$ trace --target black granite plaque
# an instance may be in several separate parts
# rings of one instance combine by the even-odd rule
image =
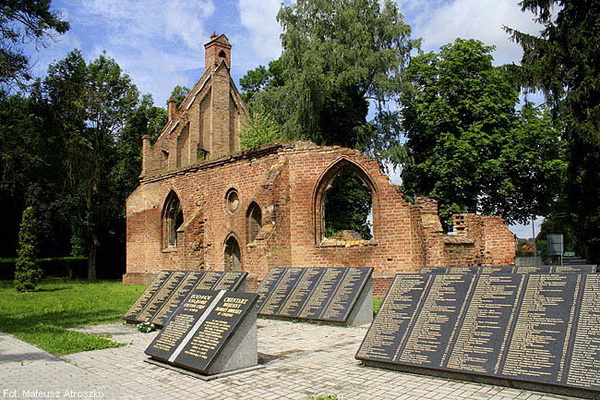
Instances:
[[[586,275],[584,281],[580,288],[580,293],[579,308],[576,312],[574,324],[576,328],[571,339],[572,349],[570,356],[567,360],[569,367],[565,372],[566,376],[566,383],[569,385],[596,388],[600,387],[600,295],[600,275]]]
[[[173,290],[168,298],[149,320],[158,326],[164,326],[174,312],[185,299],[193,289],[216,290],[237,290],[247,276],[247,272],[237,272],[229,271],[225,272],[217,271],[189,271],[177,287]]]
[[[287,268],[271,268],[265,277],[260,284],[255,293],[259,295],[259,298],[257,302],[257,308],[261,309],[263,305],[270,297],[274,292],[275,287],[277,286],[280,280],[286,272]]]
[[[205,273],[206,275],[215,274],[219,277],[210,289],[211,290],[227,290],[238,291],[242,286],[248,273],[240,271],[234,271],[220,272],[210,271]],[[197,288],[202,288],[198,284]]]
[[[163,302],[162,306],[157,309],[153,314],[152,318],[150,318],[150,322],[151,322],[158,326],[164,326],[165,324],[179,306],[196,286],[198,282],[204,275],[204,273],[193,271],[186,274],[179,284],[174,290],[170,291],[170,295],[167,300]]]
[[[596,273],[596,267],[591,265],[556,266],[543,265],[541,266],[475,266],[461,267],[457,266],[449,267],[422,267],[419,272],[423,274],[500,274],[515,273],[528,274],[551,273]]]
[[[255,305],[258,298],[257,294],[242,293],[223,290],[213,291],[194,289],[185,301],[177,310],[164,328],[144,352],[156,360],[204,374],[212,374],[211,368],[238,328],[249,314],[255,313]],[[233,350],[229,356],[238,357]]]
[[[176,314],[170,320],[168,324],[153,341],[145,352],[157,359],[164,360],[168,360],[177,348],[179,347],[186,336],[200,317],[203,314],[219,292],[215,291],[206,291],[194,290],[188,297],[186,302],[179,307]]]
[[[129,309],[123,317],[126,321],[131,322],[139,322],[137,317],[151,300],[156,293],[165,283],[172,273],[172,271],[161,271],[154,279],[151,283]]]
[[[554,267],[545,265],[540,265],[542,266],[515,266],[513,272],[516,273],[535,274],[540,273],[554,273]]]
[[[137,317],[138,321],[144,321],[153,319],[159,309],[166,304],[173,293],[178,289],[180,285],[185,279],[188,273],[180,271],[173,271],[167,280],[155,294],[147,305],[143,309]]]
[[[157,276],[124,317],[126,321],[134,323],[147,320],[159,326],[163,326],[177,308],[185,299],[193,289],[219,290],[223,289],[230,290],[236,290],[241,286],[248,272],[218,271],[163,271]]]
[[[514,273],[516,267],[512,266],[454,266],[450,267],[425,267],[421,268],[420,273],[447,274],[486,274],[509,273]]]
[[[600,399],[600,313],[597,306],[600,296],[600,279],[596,274],[553,273],[535,274],[398,274],[355,357],[369,365],[380,366],[416,372],[446,375],[553,392]]]
[[[331,267],[333,268],[271,268],[256,292],[260,297],[258,304],[258,315],[264,317],[269,317],[325,321],[340,323],[347,322],[355,306],[365,290],[369,286],[373,268]]]
[[[593,265],[564,265],[562,266],[558,265],[553,267],[553,272],[558,273],[566,273],[570,272],[581,273],[597,273],[597,266]]]
[[[509,331],[505,328],[510,326],[516,311],[515,307],[518,298],[523,290],[523,276],[518,274],[490,275],[476,276],[476,284],[469,295],[468,304],[460,321],[457,325],[458,332],[453,342],[447,344],[452,351],[444,361],[443,366],[451,369],[488,374],[497,374],[500,357],[504,351],[504,344],[507,340],[506,335]]]

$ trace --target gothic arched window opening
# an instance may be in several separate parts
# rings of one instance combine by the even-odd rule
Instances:
[[[259,206],[256,202],[252,202],[248,208],[247,215],[247,224],[248,238],[248,242],[252,242],[256,238],[262,227],[262,214],[261,210]]]
[[[224,256],[225,263],[224,267],[225,271],[241,271],[241,252],[239,244],[235,237],[231,236],[225,243]]]
[[[357,174],[352,168],[342,168],[327,182],[323,192],[321,209],[322,213],[323,238],[328,238],[345,241],[360,240],[369,240],[373,238],[373,197],[371,189],[364,179]]]
[[[183,223],[184,219],[181,203],[175,192],[171,191],[167,197],[163,211],[163,216],[162,220],[163,224],[163,247],[168,248],[177,247],[177,231]]]

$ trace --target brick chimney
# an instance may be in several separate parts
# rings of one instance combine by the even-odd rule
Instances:
[[[174,98],[170,98],[168,101],[168,119],[169,121],[173,120],[176,114],[177,107],[176,104],[177,100]]]

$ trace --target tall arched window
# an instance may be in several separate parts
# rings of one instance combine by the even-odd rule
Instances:
[[[183,223],[183,212],[179,198],[174,191],[171,191],[167,197],[163,210],[162,216],[163,234],[163,248],[170,248],[177,247],[177,231]]]
[[[373,208],[375,197],[374,185],[366,173],[357,165],[343,158],[334,165],[323,175],[317,188],[315,201],[316,221],[316,238],[318,244],[326,238],[344,242],[350,242],[358,240],[369,240],[373,238]]]
[[[224,257],[225,262],[224,269],[226,271],[241,271],[241,254],[240,247],[237,240],[232,236],[225,242]]]
[[[257,236],[262,226],[262,213],[260,208],[256,202],[252,202],[248,208],[247,215],[247,222],[248,242],[253,241]]]

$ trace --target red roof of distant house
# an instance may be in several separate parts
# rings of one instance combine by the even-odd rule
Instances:
[[[527,242],[522,245],[522,252],[525,253],[534,253],[534,244],[531,242]]]

